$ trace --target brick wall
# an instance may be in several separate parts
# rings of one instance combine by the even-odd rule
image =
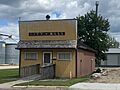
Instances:
[[[93,72],[95,68],[95,53],[88,51],[84,51],[86,50],[79,49],[77,52],[77,77],[78,77],[82,76],[87,75]]]

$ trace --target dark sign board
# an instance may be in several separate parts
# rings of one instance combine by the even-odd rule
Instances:
[[[65,32],[29,32],[29,36],[64,36],[65,34]]]

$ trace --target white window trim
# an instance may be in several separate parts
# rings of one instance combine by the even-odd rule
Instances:
[[[60,60],[67,60],[65,61],[69,60],[67,61],[72,60],[72,52],[57,52],[57,59]],[[59,59],[59,54],[62,53],[70,53],[70,59]]]
[[[52,63],[52,52],[43,52],[43,66],[44,64],[48,64]],[[50,53],[50,63],[44,63],[44,53]]]
[[[28,51],[24,52],[24,60],[38,60],[38,52],[31,52],[29,51],[27,52]],[[37,55],[36,59],[27,59],[26,56],[27,53],[36,53]]]

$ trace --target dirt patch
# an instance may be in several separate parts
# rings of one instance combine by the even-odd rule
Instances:
[[[106,69],[107,71],[107,75],[106,76],[102,76],[99,78],[95,79],[91,79],[87,82],[96,83],[120,83],[120,68],[112,69],[114,68],[110,69]]]

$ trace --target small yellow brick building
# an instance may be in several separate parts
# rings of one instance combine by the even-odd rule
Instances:
[[[77,38],[77,20],[73,19],[65,19],[61,20],[45,20],[21,21],[19,22],[19,26],[20,40],[16,48],[20,50],[19,73],[21,77],[27,76],[35,74],[39,74],[44,78],[52,78],[56,77],[67,78],[78,77],[89,74],[94,70],[95,66],[95,51],[82,43],[80,42],[78,45]]]

